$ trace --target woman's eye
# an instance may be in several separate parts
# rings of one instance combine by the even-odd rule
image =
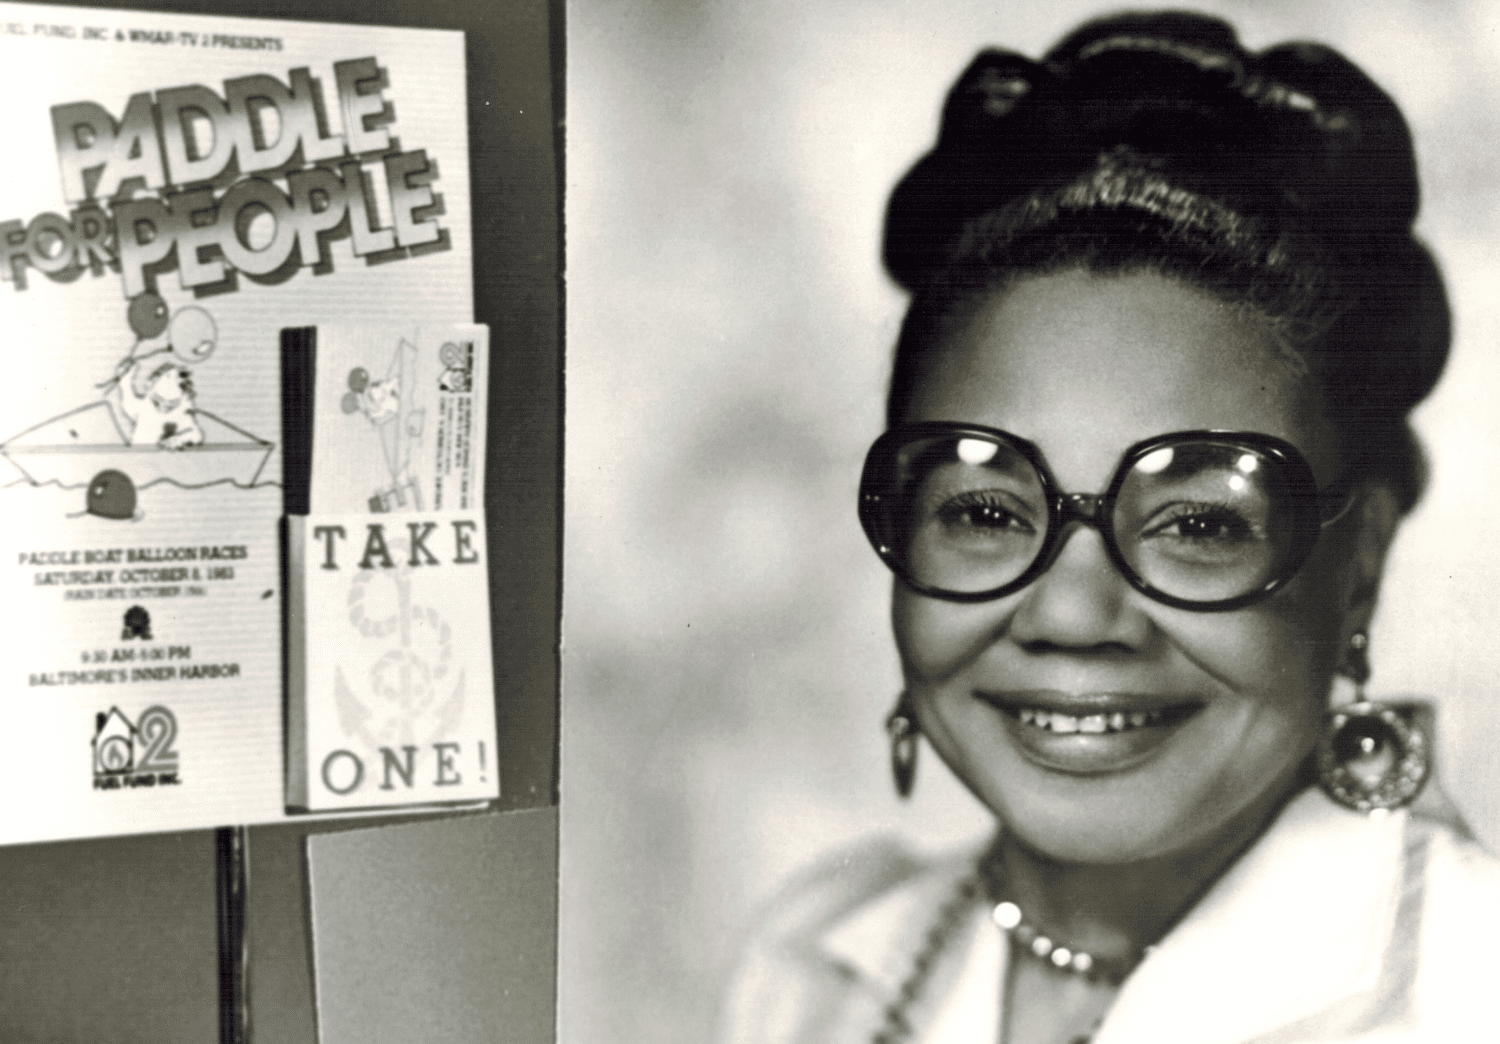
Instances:
[[[1256,539],[1258,535],[1249,520],[1238,513],[1224,508],[1183,506],[1179,511],[1147,528],[1144,536],[1182,539],[1193,542],[1217,542],[1236,543]]]
[[[936,513],[937,519],[947,528],[995,532],[1010,531],[1029,534],[1034,531],[1029,523],[999,504],[984,498],[980,495],[954,498],[942,505]]]
[[[1195,515],[1178,519],[1174,525],[1179,536],[1191,538],[1215,538],[1242,539],[1246,534],[1246,529],[1241,520],[1228,520],[1220,517]]]

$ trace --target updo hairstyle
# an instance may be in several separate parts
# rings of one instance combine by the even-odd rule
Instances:
[[[1443,284],[1429,252],[1412,236],[1419,196],[1412,142],[1401,114],[1388,96],[1343,56],[1322,45],[1292,42],[1253,54],[1242,48],[1229,24],[1199,15],[1123,14],[1083,25],[1038,62],[995,49],[980,53],[947,96],[937,145],[905,175],[891,196],[886,218],[883,262],[913,298],[899,338],[887,409],[888,424],[904,418],[930,348],[990,293],[1021,277],[1081,269],[1104,275],[1151,271],[1189,284],[1261,321],[1288,364],[1307,377],[1339,434],[1350,477],[1386,482],[1405,513],[1421,495],[1426,468],[1407,416],[1438,379],[1448,352],[1451,324]]]

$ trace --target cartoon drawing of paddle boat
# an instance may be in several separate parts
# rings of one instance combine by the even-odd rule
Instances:
[[[54,483],[64,488],[83,488],[105,473],[124,474],[137,490],[163,480],[190,488],[228,482],[245,487],[256,484],[275,445],[198,406],[191,368],[209,358],[217,341],[216,327],[207,312],[192,306],[179,310],[168,324],[166,304],[153,292],[132,300],[128,317],[138,339],[102,387],[101,398],[41,422],[0,443],[0,451],[33,486]],[[141,346],[170,327],[168,345],[141,353]]]
[[[154,444],[134,445],[109,400],[101,400],[45,421],[0,444],[0,451],[34,486],[55,483],[65,488],[82,488],[103,471],[113,469],[128,474],[138,489],[164,479],[187,488],[227,481],[246,487],[256,484],[274,445],[207,411],[195,408],[192,416],[202,440],[173,451]]]

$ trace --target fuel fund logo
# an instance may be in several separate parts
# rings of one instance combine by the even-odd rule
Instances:
[[[104,790],[179,784],[179,759],[175,746],[178,728],[175,716],[166,706],[155,705],[143,710],[134,723],[116,706],[95,715],[95,732],[93,740],[93,788]]]

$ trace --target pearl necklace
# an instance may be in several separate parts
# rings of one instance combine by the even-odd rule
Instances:
[[[955,893],[943,906],[924,936],[922,945],[912,962],[912,969],[899,988],[894,999],[884,1008],[882,1025],[872,1039],[872,1044],[898,1044],[911,1036],[913,1030],[907,1011],[921,994],[931,970],[968,909],[985,888],[977,873],[961,879]],[[1117,987],[1155,947],[1150,946],[1120,958],[1103,958],[1059,944],[1026,922],[1018,905],[1002,899],[991,909],[991,918],[1023,952],[1048,963],[1056,970],[1107,982]],[[1088,1044],[1093,1033],[1074,1038],[1074,1044]]]
[[[1003,898],[1004,884],[1003,872],[996,864],[994,850],[981,862],[980,867],[990,898],[996,901],[990,914],[994,923],[1005,932],[1021,952],[1046,963],[1058,971],[1083,976],[1092,981],[1102,981],[1117,987],[1155,947],[1149,947],[1131,951],[1120,957],[1106,958],[1066,945],[1027,921],[1018,904]]]
[[[1080,975],[1095,981],[1101,980],[1117,987],[1154,947],[1148,947],[1119,958],[1104,958],[1060,944],[1027,922],[1019,907],[1011,901],[1001,901],[995,905],[991,913],[992,920],[1026,953],[1060,971]]]

